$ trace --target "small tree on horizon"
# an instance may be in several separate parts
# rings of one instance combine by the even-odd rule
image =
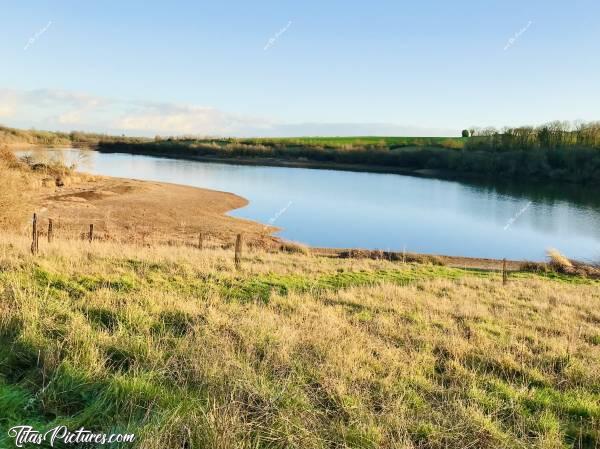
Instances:
[[[465,129],[463,130],[462,131],[462,136],[463,138],[467,138],[470,137],[470,133],[469,130]]]

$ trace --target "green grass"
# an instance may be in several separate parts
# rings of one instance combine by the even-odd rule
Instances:
[[[320,258],[304,254],[247,253],[241,270],[235,270],[230,251],[164,247],[140,248],[103,243],[59,242],[43,248],[39,258],[28,255],[26,239],[11,237],[0,242],[0,447],[13,447],[5,431],[13,425],[28,424],[43,430],[61,424],[107,432],[135,433],[138,439],[131,447],[244,448],[315,448],[338,447],[367,448],[461,448],[470,445],[480,448],[594,448],[600,442],[600,345],[600,283],[593,281],[572,282],[564,275],[553,278],[530,273],[513,274],[505,287],[498,273],[381,260]]]
[[[353,136],[351,137],[301,137],[279,138],[257,138],[237,139],[239,143],[273,145],[293,145],[322,146],[328,148],[340,148],[345,146],[364,147],[362,146],[386,147],[391,148],[411,146],[440,146],[453,145],[461,148],[468,139],[460,137],[404,137],[398,136],[394,137],[386,136]]]

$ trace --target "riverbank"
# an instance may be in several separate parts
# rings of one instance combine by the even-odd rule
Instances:
[[[79,175],[63,181],[66,185],[60,188],[41,188],[31,196],[31,200],[37,207],[39,221],[45,223],[49,217],[53,219],[55,236],[73,238],[86,233],[90,224],[94,225],[94,238],[100,240],[144,244],[197,245],[201,234],[205,245],[229,243],[238,233],[244,233],[247,243],[257,246],[273,244],[276,240],[269,235],[277,228],[251,221],[227,216],[227,212],[244,206],[248,203],[245,199],[230,193],[164,183],[86,175]],[[43,227],[42,236],[47,233]]]

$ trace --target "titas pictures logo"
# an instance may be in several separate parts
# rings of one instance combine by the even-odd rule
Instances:
[[[8,436],[14,439],[15,446],[21,448],[27,445],[41,445],[47,443],[51,447],[55,447],[59,443],[70,445],[79,445],[85,443],[97,444],[100,445],[118,443],[131,443],[135,441],[135,434],[114,434],[98,433],[82,428],[71,432],[66,426],[58,426],[43,432],[37,430],[30,426],[22,425],[12,427],[8,432]]]

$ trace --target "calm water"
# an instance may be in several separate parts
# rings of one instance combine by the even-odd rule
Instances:
[[[600,260],[600,197],[595,190],[581,188],[521,187],[514,185],[496,186],[387,174],[377,174],[290,168],[242,166],[199,162],[120,154],[104,154],[92,151],[74,150],[60,150],[60,154],[68,161],[77,161],[79,169],[96,174],[175,183],[232,192],[248,199],[251,203],[246,207],[233,211],[229,214],[271,224],[282,229],[278,236],[314,246],[335,247],[355,247],[465,256],[538,260],[544,258],[546,248],[556,248],[570,257],[588,260]]]

